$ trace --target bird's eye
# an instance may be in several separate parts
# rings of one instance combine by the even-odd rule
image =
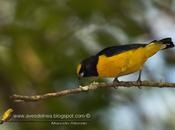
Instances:
[[[84,72],[81,72],[80,75],[80,77],[83,77],[84,76]]]

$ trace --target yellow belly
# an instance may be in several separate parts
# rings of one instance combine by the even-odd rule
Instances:
[[[153,44],[149,44],[145,47],[127,51],[110,57],[108,57],[104,55],[99,56],[99,58],[97,66],[97,70],[99,77],[118,77],[120,76],[129,74],[137,71],[141,69],[142,69],[143,65],[146,61],[147,59],[153,55],[158,51],[161,49],[162,45],[161,44],[157,44],[151,43]]]

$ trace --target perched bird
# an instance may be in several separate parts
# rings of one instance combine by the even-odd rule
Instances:
[[[0,124],[2,124],[7,121],[10,120],[11,116],[12,117],[14,110],[11,108],[10,108],[4,112],[2,116],[2,118],[0,122]]]
[[[149,58],[155,54],[160,50],[161,50],[174,47],[174,45],[171,38],[166,38],[159,40],[155,40],[147,44],[132,44],[115,46],[109,47],[104,49],[96,54],[85,59],[78,65],[77,70],[77,74],[79,78],[84,77],[111,77],[116,78],[113,80],[118,82],[118,77],[121,76],[131,74],[131,73],[139,71],[139,76],[137,81],[141,81],[141,72],[144,64],[147,60]]]

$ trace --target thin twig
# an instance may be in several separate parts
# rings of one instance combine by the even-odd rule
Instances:
[[[73,94],[95,90],[99,88],[108,88],[125,87],[155,87],[164,88],[162,87],[171,88],[175,88],[175,83],[161,82],[143,81],[142,82],[130,81],[124,82],[126,81],[122,81],[118,82],[114,83],[116,84],[110,83],[104,83],[106,82],[100,83],[96,82],[86,86],[82,86],[70,89],[68,89],[56,92],[48,93],[40,95],[29,96],[21,95],[17,95],[15,94],[9,98],[13,99],[16,102],[31,102],[38,101],[51,98],[54,97],[60,97],[68,95]]]

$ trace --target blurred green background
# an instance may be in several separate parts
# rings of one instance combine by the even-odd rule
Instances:
[[[23,122],[14,123],[10,122],[0,126],[1,130],[20,130],[43,129],[58,130],[56,129],[67,130],[73,129],[96,130],[141,130],[175,130],[175,89],[145,88],[141,89],[133,88],[126,88],[98,90],[93,92],[66,96],[67,97],[54,98],[38,102],[28,103],[15,103],[8,97],[14,94],[30,95],[41,94],[77,87],[78,83],[76,75],[76,66],[84,58],[94,54],[103,48],[113,45],[133,43],[146,43],[156,39],[171,37],[175,40],[175,1],[173,0],[113,0],[87,0],[89,1],[76,0],[0,0],[0,100],[0,113],[3,113],[7,108],[11,107],[15,109],[15,113],[20,114],[27,113],[31,114],[44,113],[55,113],[59,114],[63,113],[67,114],[72,113],[90,113],[92,117],[90,122],[86,126],[77,125],[73,126],[59,125],[52,125],[46,122]],[[160,81],[175,82],[175,51],[172,49],[160,52],[151,58],[145,66],[143,74],[143,79]],[[121,80],[135,80],[137,77],[137,72],[136,74],[119,78]],[[108,78],[107,81],[112,81]]]

